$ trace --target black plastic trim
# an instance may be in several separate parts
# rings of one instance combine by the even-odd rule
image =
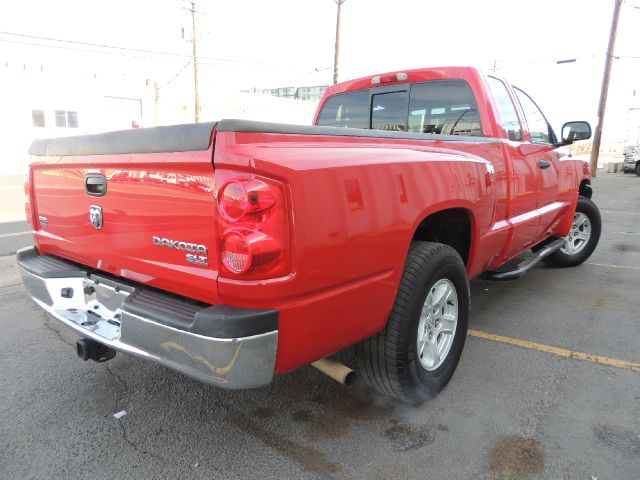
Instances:
[[[123,305],[123,311],[175,328],[203,336],[226,339],[248,337],[272,332],[278,329],[278,312],[274,310],[266,310],[248,309],[222,305],[210,305],[150,289],[138,288],[125,301]]]
[[[265,133],[305,135],[317,135],[351,137],[379,138],[421,140],[473,143],[496,143],[501,141],[497,138],[488,137],[453,135],[446,135],[390,131],[322,126],[306,126],[243,120],[236,120],[230,119],[218,122],[216,130],[222,132]]]
[[[85,177],[85,191],[88,195],[96,197],[101,197],[106,195],[108,187],[108,182],[106,176],[101,174],[87,174]]]
[[[564,246],[564,239],[558,238],[559,239],[554,239],[528,258],[523,262],[517,265],[515,269],[501,272],[499,271],[490,271],[486,272],[485,277],[490,280],[514,280],[520,278],[542,260]]]
[[[49,139],[40,139],[34,140],[29,150],[29,155],[40,156],[78,156],[118,154],[154,153],[208,150],[216,122],[189,124],[126,130],[97,134]]]
[[[40,255],[35,247],[29,247],[17,251],[17,262],[20,267],[32,274],[42,278],[60,278],[83,277],[87,277],[87,271],[72,262],[49,255]]]
[[[274,331],[278,329],[278,312],[275,310],[266,310],[248,309],[222,305],[215,305],[199,311],[195,317],[192,332],[208,336],[220,338],[237,338],[258,335]]]

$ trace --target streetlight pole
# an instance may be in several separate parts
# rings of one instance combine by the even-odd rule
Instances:
[[[196,17],[196,13],[195,2],[191,2],[192,26],[192,33],[193,37],[192,42],[193,49],[192,52],[193,59],[194,77],[194,85],[195,107],[195,122],[199,124],[200,118],[200,108],[199,85],[198,67],[197,44]]]
[[[334,85],[338,83],[338,72],[339,50],[340,22],[341,8],[342,4],[347,0],[333,0],[337,5],[337,14],[336,25],[335,44],[334,64],[333,75],[333,83]]]
[[[598,123],[595,130],[590,161],[590,171],[592,176],[596,178],[597,167],[603,126],[610,78],[619,17],[621,8],[622,0],[616,0],[614,8],[604,71],[598,111]]]

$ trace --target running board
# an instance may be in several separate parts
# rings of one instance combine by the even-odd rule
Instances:
[[[515,269],[506,272],[490,271],[486,275],[489,280],[513,280],[521,277],[544,258],[555,252],[564,246],[564,239],[560,238],[551,242],[529,257],[522,263],[517,265]]]

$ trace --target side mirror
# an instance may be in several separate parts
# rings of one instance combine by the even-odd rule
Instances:
[[[592,133],[591,128],[588,122],[584,121],[571,121],[573,122],[568,122],[563,125],[561,133],[562,133],[562,145],[568,145],[576,141],[585,140],[590,138]]]

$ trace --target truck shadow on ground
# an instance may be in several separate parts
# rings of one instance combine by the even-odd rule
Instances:
[[[328,447],[343,444],[348,456],[361,454],[346,451],[361,435],[376,436],[373,440],[384,449],[401,453],[414,452],[425,455],[438,435],[447,435],[449,426],[429,421],[430,414],[382,395],[363,385],[346,388],[309,367],[277,378],[269,386],[254,390],[231,391],[203,385],[158,366],[120,354],[107,368],[98,367],[95,382],[104,384],[105,388],[94,389],[95,395],[105,396],[106,385],[111,385],[114,409],[128,411],[122,420],[128,439],[141,450],[160,454],[154,447],[188,432],[190,437],[206,439],[219,437],[222,430],[230,429],[250,442],[257,441],[275,450],[307,472],[324,478],[344,476],[346,467],[325,453]],[[155,421],[144,420],[160,411],[164,413],[162,429],[154,428]]]
[[[128,443],[138,454],[142,453],[173,462],[173,454],[168,455],[162,444],[172,444],[184,434],[207,445],[207,455],[221,455],[208,439],[219,437],[226,429],[248,442],[258,442],[276,451],[308,473],[322,477],[341,477],[351,471],[340,455],[335,455],[335,446],[343,445],[344,456],[361,458],[368,453],[357,450],[358,439],[364,435],[382,450],[423,457],[422,463],[433,462],[430,446],[450,435],[447,414],[472,418],[474,411],[451,405],[442,395],[419,407],[411,406],[379,394],[367,386],[344,387],[309,366],[274,379],[271,385],[255,390],[225,390],[201,384],[162,367],[120,353],[115,359],[102,366],[89,361],[78,365],[91,380],[84,391],[75,394],[87,396],[87,406],[94,414],[119,424]],[[544,454],[535,440],[518,437],[486,446],[486,474],[496,477],[515,478],[540,472],[544,464]],[[475,281],[472,285],[476,301],[473,308],[488,310],[492,302],[513,288],[523,288],[520,282],[491,282]],[[353,365],[353,349],[347,349],[337,354],[337,360]],[[112,420],[110,416],[123,409],[128,414],[120,420]],[[70,349],[70,339],[61,338],[60,347]],[[399,477],[414,478],[412,467]]]

